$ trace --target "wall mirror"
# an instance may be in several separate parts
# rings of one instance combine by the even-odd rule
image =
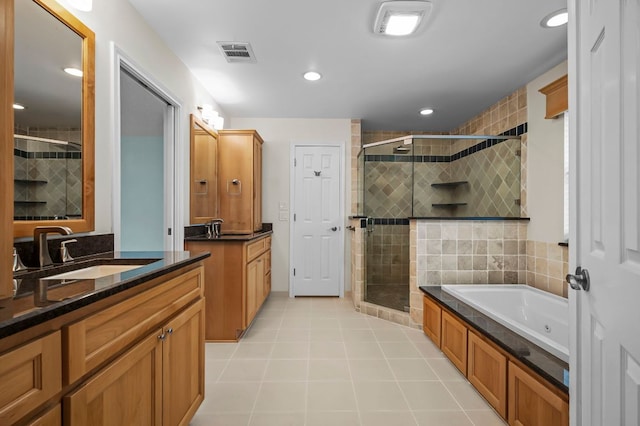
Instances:
[[[217,168],[217,132],[209,127],[204,121],[192,114],[190,120],[191,124],[190,131],[190,224],[204,223],[218,217]]]
[[[25,109],[14,109],[14,177],[14,237],[31,236],[35,226],[56,224],[70,227],[75,233],[94,230],[94,33],[54,0],[15,0],[14,5],[14,57],[12,62],[14,67],[14,102]]]

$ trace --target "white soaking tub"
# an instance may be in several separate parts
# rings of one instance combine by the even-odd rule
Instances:
[[[569,323],[568,300],[544,291],[525,285],[488,285],[443,285],[442,289],[525,338],[565,362],[569,362]]]

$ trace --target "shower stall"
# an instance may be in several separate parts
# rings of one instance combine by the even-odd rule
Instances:
[[[410,135],[363,145],[358,157],[358,174],[359,214],[366,222],[364,249],[365,272],[364,301],[402,311],[408,311],[409,302],[410,254],[410,219],[478,219],[520,217],[521,178],[521,147],[520,135],[527,129],[515,129],[512,133],[494,136],[480,135]]]

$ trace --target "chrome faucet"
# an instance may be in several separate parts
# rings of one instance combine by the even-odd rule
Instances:
[[[208,238],[219,238],[220,236],[220,224],[225,222],[224,221],[224,220],[220,218],[216,219],[212,219],[209,223],[208,226],[209,224],[207,235]]]
[[[40,267],[47,266],[53,264],[48,248],[47,239],[47,233],[57,233],[63,235],[71,235],[73,231],[69,228],[64,226],[39,226],[34,228],[34,243],[37,245],[39,262]]]

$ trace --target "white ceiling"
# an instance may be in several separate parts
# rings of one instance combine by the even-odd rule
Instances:
[[[381,0],[180,0],[129,0],[143,17],[202,82],[225,112],[232,117],[291,118],[361,118],[365,130],[401,130],[448,131],[567,58],[566,27],[545,30],[539,24],[544,15],[567,6],[565,0],[434,0],[431,16],[422,25],[419,33],[408,38],[389,38],[372,33],[373,21]],[[258,63],[227,63],[216,45],[217,41],[250,42]],[[323,80],[311,83],[301,79],[306,70],[316,70],[323,74]],[[436,112],[430,117],[420,117],[418,111],[423,107],[433,107]]]

